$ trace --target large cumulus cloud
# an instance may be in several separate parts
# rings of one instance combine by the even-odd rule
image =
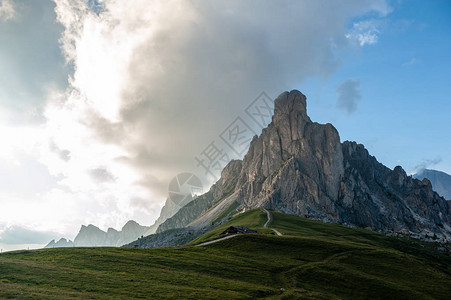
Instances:
[[[208,186],[212,178],[206,178],[196,165],[195,157],[237,117],[241,115],[248,104],[263,91],[274,97],[284,90],[293,88],[307,78],[329,76],[340,66],[340,54],[351,46],[351,41],[346,36],[353,18],[370,13],[385,14],[390,11],[385,1],[247,1],[178,1],[116,0],[88,1],[54,0],[57,20],[64,28],[60,41],[61,49],[72,72],[69,77],[69,88],[64,91],[53,89],[44,113],[45,121],[42,131],[45,141],[40,147],[40,162],[48,168],[51,175],[60,178],[58,184],[63,201],[83,203],[86,216],[79,216],[81,210],[75,209],[77,218],[103,226],[118,226],[131,217],[147,225],[156,218],[167,194],[167,187],[171,178],[181,172],[196,172]]]

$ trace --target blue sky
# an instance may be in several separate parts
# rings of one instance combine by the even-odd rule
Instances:
[[[381,18],[369,18],[379,25],[378,41],[374,44],[367,45],[346,54],[341,66],[330,78],[310,80],[299,85],[299,89],[305,92],[310,99],[309,110],[312,119],[322,122],[331,122],[337,127],[343,140],[354,140],[365,145],[370,152],[381,162],[392,168],[400,164],[409,173],[414,173],[421,165],[451,173],[451,51],[451,3],[447,1],[402,1],[391,3],[393,10],[388,16]],[[349,77],[360,80],[361,99],[358,101],[357,110],[350,114],[340,115],[336,113],[335,101],[337,97],[336,87]],[[360,17],[353,20],[349,26],[362,19]]]
[[[215,181],[196,165],[196,159],[213,140],[232,158],[241,158],[221,144],[220,133],[238,117],[245,119],[245,109],[262,91],[275,98],[284,90],[299,89],[308,97],[308,111],[312,120],[323,123],[330,122],[338,129],[342,140],[354,140],[365,145],[371,154],[390,168],[400,165],[410,174],[425,166],[451,173],[451,139],[449,120],[451,113],[451,57],[451,5],[449,1],[396,1],[374,0],[324,1],[315,0],[295,1],[162,1],[132,0],[128,1],[0,0],[0,135],[3,139],[0,151],[0,244],[4,250],[46,243],[51,236],[73,238],[82,224],[92,223],[102,228],[121,228],[130,218],[144,225],[152,225],[168,195],[168,184],[178,173],[191,172],[201,177],[205,190]]]

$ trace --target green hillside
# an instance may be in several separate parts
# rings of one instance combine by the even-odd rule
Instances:
[[[0,298],[33,299],[47,298],[52,299],[141,299],[145,298],[210,299],[242,299],[257,298],[280,299],[304,298],[319,299],[354,299],[359,298],[382,299],[448,299],[451,294],[451,258],[449,253],[436,250],[434,245],[415,241],[394,239],[369,231],[328,224],[273,212],[273,220],[269,227],[278,229],[284,236],[275,236],[270,229],[261,228],[266,220],[266,214],[258,209],[236,216],[228,222],[198,238],[193,244],[218,237],[221,231],[231,225],[242,225],[258,230],[261,234],[240,235],[217,243],[202,247],[188,246],[173,248],[141,249],[125,248],[66,248],[11,252],[0,254]]]

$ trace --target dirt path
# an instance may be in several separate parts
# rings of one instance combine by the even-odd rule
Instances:
[[[237,236],[237,234],[233,235],[231,235],[227,236],[214,240],[206,242],[196,245],[196,247],[200,246],[204,246],[208,245],[221,241]]]
[[[267,218],[267,220],[263,227],[263,228],[267,228],[267,226],[272,220],[272,216],[270,212],[264,208],[261,209],[265,212],[266,212],[268,220]],[[269,228],[273,231],[279,236],[282,236],[282,234],[277,230],[273,228]]]

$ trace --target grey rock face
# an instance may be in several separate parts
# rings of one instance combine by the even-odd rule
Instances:
[[[298,91],[292,91],[281,94],[275,101],[275,111],[272,122],[262,133],[260,137],[256,137],[252,140],[249,151],[243,161],[243,165],[237,187],[240,192],[239,200],[249,208],[258,207],[264,207],[281,211],[287,213],[301,215],[317,215],[328,216],[336,219],[339,215],[334,203],[338,196],[340,181],[344,174],[342,150],[338,133],[331,124],[322,125],[311,121],[306,112],[306,97]]]

